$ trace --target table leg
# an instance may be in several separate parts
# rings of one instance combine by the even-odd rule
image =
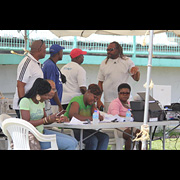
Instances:
[[[80,145],[80,150],[82,150],[82,147],[83,143],[82,145],[83,141],[83,129],[80,129],[80,143],[79,141]]]
[[[131,137],[133,137],[133,127],[131,127]],[[133,150],[133,141],[131,139],[131,150]]]
[[[163,150],[165,150],[165,124],[163,127]]]
[[[61,128],[61,133],[64,133],[64,128]]]
[[[149,146],[149,150],[153,149],[152,148],[152,126],[150,126],[150,135]]]

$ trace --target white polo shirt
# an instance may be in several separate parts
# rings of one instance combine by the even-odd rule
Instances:
[[[26,57],[23,58],[23,59],[18,66],[17,71],[17,80],[22,81],[20,82],[26,83],[25,88],[25,93],[30,90],[34,82],[37,78],[43,78],[43,73],[41,67],[41,63],[35,59],[32,55],[28,53]],[[17,88],[16,86],[16,90],[13,101],[13,109],[19,110],[18,102],[19,98]]]
[[[63,84],[63,91],[62,100],[61,104],[68,104],[72,98],[76,96],[80,96],[82,94],[80,90],[80,87],[86,87],[86,71],[83,69],[84,68],[77,63],[75,62],[70,62],[62,67],[61,69],[62,75],[63,73],[66,77],[67,82]]]
[[[122,83],[127,83],[130,73],[131,68],[135,66],[133,62],[130,58],[128,58],[125,60],[124,60],[119,57],[116,59],[109,59],[106,65],[105,63],[106,59],[102,61],[98,74],[98,78],[97,76],[98,81],[103,81],[104,100],[104,102],[111,102],[118,97],[118,86]]]

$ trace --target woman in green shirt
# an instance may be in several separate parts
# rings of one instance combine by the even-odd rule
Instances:
[[[70,102],[67,107],[66,112],[64,115],[68,117],[69,117],[70,120],[73,116],[78,119],[82,121],[84,121],[88,119],[92,121],[92,115],[94,111],[95,107],[95,103],[100,97],[102,93],[102,92],[98,85],[96,84],[92,84],[90,85],[89,85],[88,89],[84,95],[79,96],[72,98]],[[109,140],[109,136],[107,134],[100,132],[98,132],[93,135],[82,142],[85,144],[85,150],[106,150],[108,145]],[[84,130],[83,133],[83,138],[85,138],[92,134],[93,133],[97,131],[93,130]],[[76,130],[75,128],[74,132],[75,138],[78,140],[80,140],[80,130]],[[99,116],[99,120],[103,120],[103,116]]]
[[[67,150],[72,150],[76,148],[77,144],[77,140],[74,138],[70,136],[54,131],[46,129],[45,130],[43,124],[49,124],[55,122],[61,122],[62,120],[61,118],[56,116],[56,114],[53,114],[47,117],[46,114],[45,109],[45,105],[44,101],[49,99],[49,94],[51,91],[51,85],[45,80],[41,78],[37,78],[39,79],[36,79],[32,87],[29,91],[30,92],[26,93],[24,97],[23,97],[19,100],[20,112],[21,118],[28,121],[37,128],[38,131],[44,134],[56,134],[57,146],[58,144],[58,149]],[[50,148],[50,143],[48,142],[40,142],[41,149],[46,149]]]

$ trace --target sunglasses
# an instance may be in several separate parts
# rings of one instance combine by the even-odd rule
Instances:
[[[129,95],[131,93],[129,92],[120,92],[119,94],[125,95]]]
[[[44,41],[42,40],[40,40],[42,44],[41,45],[39,48],[40,49],[44,43]]]
[[[112,51],[117,48],[110,48],[105,50],[110,51]]]

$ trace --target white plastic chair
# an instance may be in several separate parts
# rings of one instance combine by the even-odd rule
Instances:
[[[0,131],[1,136],[0,137],[0,149],[3,150],[7,150],[8,148],[8,141],[6,136],[1,132]],[[1,114],[0,117],[0,129],[2,126],[2,122],[6,119],[10,118],[12,117],[6,114]]]
[[[111,145],[111,150],[123,150],[123,148],[124,142],[125,142],[123,138],[118,136],[118,131],[115,129],[102,129],[102,132],[108,134],[109,136],[109,141],[108,145]]]
[[[30,131],[35,137],[36,137],[38,141],[43,142],[51,142],[51,148],[47,149],[50,150],[58,150],[58,149],[56,141],[56,135],[44,135],[37,130],[32,124],[22,119],[14,118],[8,118],[2,122],[2,127],[3,133],[7,136],[8,140],[8,149],[11,149],[10,146],[11,141],[13,141],[14,145],[14,150],[30,150],[29,142],[29,138],[28,137]]]

